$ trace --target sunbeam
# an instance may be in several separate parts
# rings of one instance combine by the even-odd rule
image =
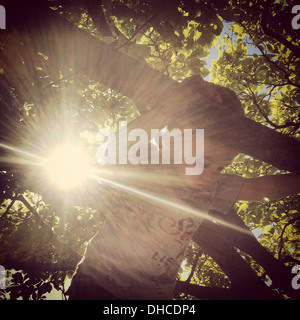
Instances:
[[[214,217],[209,216],[209,214],[201,212],[190,207],[185,206],[151,194],[141,191],[123,184],[119,183],[101,177],[98,179],[102,182],[106,183],[134,194],[140,196],[168,207],[173,208],[192,215],[197,217],[201,219],[204,219],[212,221],[239,232],[249,234],[249,231],[227,222],[221,219]]]
[[[43,167],[47,175],[48,180],[62,189],[67,190],[81,186],[86,179],[91,178],[98,180],[99,182],[108,184],[163,205],[170,208],[176,209],[199,218],[212,221],[239,232],[248,234],[250,232],[246,230],[216,217],[212,217],[207,213],[177,203],[137,189],[121,183],[104,178],[103,175],[116,175],[116,171],[102,170],[92,170],[87,157],[83,154],[82,150],[78,147],[68,144],[63,145],[53,151],[48,158],[43,158],[23,150],[0,143],[0,147],[10,150],[16,153],[22,154],[38,160],[36,164]]]
[[[14,147],[1,143],[0,142],[0,147],[14,152],[14,153],[18,153],[23,155],[28,156],[32,158],[34,158],[38,160],[42,160],[42,157],[40,157],[36,155],[25,151],[18,148]]]

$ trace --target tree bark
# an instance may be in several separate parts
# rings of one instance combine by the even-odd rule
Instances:
[[[86,74],[90,78],[129,97],[135,101],[137,105],[150,106],[153,110],[149,111],[156,118],[163,118],[171,124],[181,119],[184,124],[190,123],[190,127],[205,129],[210,133],[210,139],[217,144],[225,145],[237,152],[242,152],[271,164],[278,168],[300,174],[300,163],[298,157],[300,153],[300,142],[261,125],[249,119],[231,115],[214,104],[214,101],[208,101],[204,98],[205,92],[199,93],[201,97],[194,92],[191,98],[191,92],[182,88],[179,84],[155,70],[150,68],[146,63],[139,62],[115,49],[98,39],[89,35],[85,31],[81,30],[49,8],[41,6],[38,11],[24,7],[23,20],[18,22],[23,41],[26,48],[30,48],[41,52],[49,57],[50,68],[55,65],[66,66],[76,73]],[[198,114],[191,123],[191,115],[189,114],[192,110]],[[142,118],[138,118],[135,123],[140,127]],[[187,117],[185,122],[183,116],[182,110]]]
[[[250,280],[249,284],[256,284],[252,280],[252,274],[243,274],[246,270],[246,265],[242,268],[237,266],[233,267],[233,263],[235,260],[233,252],[237,251],[233,248],[237,248],[251,256],[259,264],[263,267],[266,273],[271,279],[274,286],[280,288],[291,297],[295,299],[300,299],[299,292],[292,288],[291,283],[293,276],[290,269],[285,266],[282,262],[274,258],[268,250],[262,246],[251,232],[247,233],[239,232],[221,225],[217,225],[210,221],[205,221],[199,228],[192,238],[220,265],[223,270],[229,277],[233,286],[241,284],[241,278]],[[226,221],[236,225],[247,230],[247,228],[237,214],[233,213],[228,217],[226,217]],[[227,260],[222,256],[226,249]],[[258,290],[259,286],[254,285]]]
[[[254,271],[246,261],[241,256],[236,250],[237,244],[236,242],[234,246],[227,240],[227,235],[222,234],[220,229],[212,230],[215,228],[209,228],[209,225],[215,223],[208,222],[204,222],[197,232],[194,234],[193,239],[207,254],[213,258],[213,259],[221,268],[229,278],[231,282],[232,290],[239,293],[240,297],[244,297],[244,299],[278,299],[278,295],[271,291],[262,280],[258,278]]]

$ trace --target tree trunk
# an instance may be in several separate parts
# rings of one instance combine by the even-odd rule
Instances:
[[[144,63],[138,62],[74,26],[49,8],[26,4],[18,8],[22,15],[23,19],[11,16],[11,21],[16,23],[25,46],[34,52],[41,52],[49,57],[49,69],[53,66],[67,67],[76,73],[86,74],[90,78],[131,98],[139,105],[145,105],[153,108],[144,119],[157,119],[157,124],[161,126],[174,123],[186,128],[198,128],[205,129],[211,141],[220,147],[225,146],[237,153],[242,152],[267,162],[279,168],[300,174],[300,142],[283,135],[250,120],[227,115],[221,112],[217,112],[213,101],[209,101],[197,94],[191,96],[191,92],[157,71],[150,68]],[[283,265],[276,260],[252,237],[222,230],[210,222],[206,222],[207,229],[201,227],[194,237],[195,241],[211,255],[232,281],[233,287],[239,286],[246,287],[242,290],[245,297],[254,297],[254,290],[259,289],[260,298],[266,293],[269,297],[276,298],[256,276],[250,267],[240,256],[233,247],[237,247],[253,256],[280,285],[287,289],[288,285],[279,279],[284,269],[285,279],[287,272]],[[136,127],[143,128],[143,123],[151,129],[151,124],[141,117],[131,124],[131,128]],[[185,285],[186,289],[191,291],[192,286]],[[12,7],[10,11],[13,15],[16,10]],[[10,54],[15,50],[11,49]]]
[[[171,124],[179,119],[186,124],[182,118],[183,110],[191,127],[204,129],[208,132],[212,132],[209,137],[217,144],[225,145],[238,152],[242,152],[271,164],[279,168],[299,174],[300,170],[299,156],[300,152],[300,142],[260,125],[249,119],[232,116],[222,109],[215,105],[214,101],[208,101],[194,93],[191,101],[191,92],[182,88],[179,84],[157,71],[152,69],[145,63],[139,62],[115,49],[98,39],[89,35],[72,24],[52,10],[41,6],[27,6],[22,13],[24,20],[20,19],[17,24],[20,28],[25,47],[37,50],[48,56],[50,65],[66,66],[76,73],[86,74],[90,78],[129,97],[135,101],[137,105],[150,106],[154,117],[161,117]],[[191,122],[191,116],[188,112],[197,109],[197,117],[193,117],[195,122]],[[139,123],[143,120],[139,118],[135,123]],[[190,108],[185,107],[189,104]],[[205,92],[201,93],[205,96]]]
[[[218,226],[208,220],[203,227],[202,225],[196,233],[202,233],[207,235],[217,234],[222,238],[221,242],[226,242],[233,247],[238,248],[242,251],[249,254],[256,262],[262,266],[267,274],[271,279],[274,286],[280,288],[290,296],[296,299],[300,298],[299,292],[292,288],[291,283],[293,276],[290,269],[285,266],[282,262],[273,257],[271,253],[267,249],[262,246],[251,232],[245,233],[237,232],[236,230],[227,228],[223,226]],[[231,214],[225,217],[227,222],[237,225],[240,227],[247,229],[242,220],[235,212],[231,212]]]
[[[271,278],[273,286],[280,288],[291,297],[295,299],[300,299],[299,292],[292,288],[291,283],[293,276],[290,269],[285,266],[282,262],[276,259],[262,246],[251,232],[247,233],[239,232],[221,225],[217,225],[210,221],[205,221],[194,235],[193,238],[220,266],[229,277],[232,283],[232,286],[244,284],[245,287],[254,285],[256,291],[262,290],[257,283],[258,277],[254,282],[251,272],[246,273],[246,266],[242,267],[242,265],[234,267],[233,263],[238,260],[234,256],[236,252],[235,247],[246,253],[252,256],[255,261],[263,267],[266,273]],[[226,221],[236,225],[247,230],[247,228],[237,214],[231,212],[231,215],[226,217]],[[226,258],[222,257],[226,251]]]

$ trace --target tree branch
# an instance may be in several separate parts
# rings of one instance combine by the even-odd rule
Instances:
[[[291,298],[299,299],[299,292],[292,289],[290,284],[292,279],[292,275],[289,269],[280,261],[274,258],[270,252],[260,244],[252,233],[247,234],[236,231],[220,225],[215,224],[209,221],[205,221],[195,234],[193,238],[221,267],[228,276],[232,282],[232,286],[234,286],[236,281],[238,283],[244,282],[245,286],[247,285],[245,281],[252,283],[251,276],[252,278],[251,272],[245,273],[247,270],[242,265],[238,266],[239,262],[232,254],[230,250],[224,251],[228,248],[238,248],[248,254],[263,267],[275,286],[279,287],[287,293]],[[240,226],[244,223],[240,217],[235,213],[233,212],[226,216],[223,215],[227,223],[231,223]],[[235,270],[240,270],[238,274],[235,274],[225,263],[229,263],[232,267],[236,264]],[[226,252],[226,255],[232,255],[225,261],[222,257],[223,252]],[[214,239],[209,242],[205,239]]]
[[[17,197],[15,197],[11,199],[11,202],[8,206],[5,212],[0,216],[0,220],[4,218],[9,212],[12,207],[17,199]]]
[[[284,85],[289,84],[296,87],[296,88],[300,89],[300,85],[291,81],[289,75],[286,70],[285,70],[278,65],[278,64],[268,57],[265,53],[261,48],[261,46],[257,45],[256,46],[256,47],[261,53],[265,60],[266,60],[275,68],[280,72],[282,72],[284,75],[287,83]],[[243,28],[246,33],[248,33],[248,29],[247,28],[243,23],[244,22],[238,21],[239,25]],[[254,44],[255,42],[255,38],[254,40],[253,35],[249,34],[249,36],[251,39]]]
[[[242,291],[234,289],[230,289],[214,287],[209,287],[199,286],[195,284],[188,283],[181,281],[177,281],[176,286],[176,291],[185,293],[190,295],[201,299],[218,300],[252,300],[261,299],[265,300],[270,299],[280,299],[280,296],[272,293],[267,294],[260,292],[256,292],[254,295],[252,291],[244,290]]]
[[[285,232],[287,227],[300,220],[300,217],[296,217],[292,219],[287,223],[285,224],[283,228],[279,238],[280,240],[279,248],[278,259],[280,260],[283,248],[283,236]]]
[[[50,227],[45,223],[39,215],[37,211],[33,208],[23,195],[17,196],[17,200],[21,201],[28,209],[33,215],[39,225],[47,232],[50,237],[50,239],[54,241],[57,246],[64,252],[66,252],[70,253],[72,257],[79,261],[81,260],[82,256],[75,251],[75,250],[59,240],[57,238]]]
[[[300,121],[299,123],[295,123],[291,121],[289,121],[282,125],[278,125],[271,121],[268,116],[260,106],[260,104],[257,100],[255,95],[249,83],[247,81],[247,88],[250,92],[251,96],[251,99],[254,105],[258,110],[268,124],[272,126],[275,129],[282,129],[293,126],[296,130],[297,129],[300,127]]]
[[[188,278],[187,278],[186,282],[189,283],[191,280],[193,276],[197,266],[199,259],[202,255],[203,253],[202,251],[198,251],[195,256],[191,271]]]
[[[86,32],[78,28],[49,8],[39,8],[38,14],[22,6],[26,12],[22,12],[23,20],[18,22],[22,40],[26,46],[43,53],[49,57],[48,62],[52,61],[55,65],[66,66],[75,72],[85,74],[92,79],[129,97],[135,101],[137,105],[150,106],[152,110],[136,120],[132,121],[132,126],[153,128],[154,123],[158,127],[163,127],[167,124],[178,123],[178,118],[182,127],[203,128],[207,132],[211,132],[210,138],[212,143],[227,147],[236,152],[242,152],[271,164],[279,168],[300,174],[300,163],[296,155],[300,153],[300,142],[254,122],[254,121],[226,112],[222,106],[216,106],[214,101],[206,97],[205,90],[193,91],[184,88],[178,83],[151,68],[144,62],[139,62],[113,48],[102,41],[91,36]],[[83,58],[83,48],[88,48],[87,54],[94,53],[93,57]]]
[[[99,33],[103,36],[109,37],[113,37],[113,35],[107,22],[104,14],[102,1],[92,0],[88,0],[90,1],[85,1],[83,6],[87,6],[88,8],[88,13],[91,17],[94,23],[97,28]]]
[[[34,261],[30,262],[24,262],[12,259],[7,259],[3,261],[1,261],[1,265],[3,265],[7,270],[11,269],[27,271],[33,272],[34,271],[39,271],[43,272],[50,271],[56,272],[54,271],[64,271],[75,270],[77,264],[76,262],[72,262],[66,261],[67,262],[49,263],[39,263]]]
[[[263,31],[267,36],[276,40],[282,44],[290,50],[296,57],[300,58],[300,48],[294,45],[284,37],[280,34],[275,32],[268,27],[268,22],[267,22],[269,14],[270,1],[266,1],[265,3],[265,7],[262,14],[261,21],[261,26]]]

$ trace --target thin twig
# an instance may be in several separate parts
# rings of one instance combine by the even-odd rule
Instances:
[[[282,253],[283,247],[283,236],[286,230],[286,228],[299,220],[300,220],[300,217],[298,217],[291,219],[283,228],[281,234],[279,238],[280,239],[280,243],[279,246],[280,246],[278,255],[278,259],[279,261]]]
[[[186,282],[188,282],[188,284],[191,280],[193,276],[196,269],[196,267],[198,263],[199,258],[202,256],[203,252],[199,251],[198,251],[195,256],[193,266],[188,278],[187,278]]]
[[[0,220],[4,218],[9,212],[11,208],[14,204],[17,199],[17,197],[15,197],[10,200],[12,200],[10,204],[8,206],[5,212],[0,216]]]
[[[119,48],[120,49],[124,47],[135,38],[136,35],[149,23],[157,16],[155,15],[153,15],[153,16],[146,20],[144,24],[136,30],[132,36],[126,40],[126,42],[122,44]]]

